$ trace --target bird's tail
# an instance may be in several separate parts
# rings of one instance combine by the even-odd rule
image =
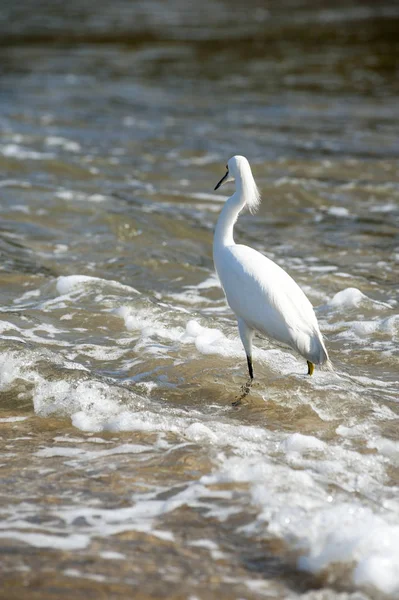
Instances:
[[[321,364],[321,370],[326,371],[333,372],[331,373],[336,373],[335,369],[330,359],[328,358],[325,362]]]
[[[315,335],[312,346],[309,360],[313,363],[317,365],[322,366],[326,369],[331,371],[333,368],[326,348],[321,334],[322,333],[318,332],[317,338]]]

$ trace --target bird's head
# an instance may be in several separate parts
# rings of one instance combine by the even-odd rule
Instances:
[[[250,166],[248,161],[244,156],[237,155],[230,158],[226,166],[226,173],[222,178],[217,184],[214,189],[216,190],[220,187],[226,183],[230,182],[235,181],[239,174],[248,169],[251,174]]]
[[[228,182],[235,181],[244,199],[246,205],[250,211],[252,213],[256,212],[260,202],[260,194],[252,174],[251,168],[248,161],[244,156],[237,155],[230,158],[226,166],[226,173],[214,188],[216,190],[224,184]]]

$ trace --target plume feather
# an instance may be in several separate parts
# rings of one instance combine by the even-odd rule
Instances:
[[[246,183],[244,192],[246,199],[246,203],[251,214],[255,214],[260,206],[261,199],[261,195],[259,190],[253,177],[251,177]]]

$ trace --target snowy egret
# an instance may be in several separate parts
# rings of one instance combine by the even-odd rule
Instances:
[[[260,195],[248,161],[244,156],[233,156],[226,166],[227,172],[217,184],[215,190],[225,183],[235,181],[236,191],[226,202],[218,219],[214,236],[213,253],[215,268],[225,293],[227,301],[237,318],[240,337],[246,353],[249,374],[248,391],[253,379],[252,342],[255,331],[284,344],[292,348],[307,360],[309,376],[313,374],[315,364],[320,365],[329,361],[328,355],[312,305],[297,283],[279,266],[267,257],[250,247],[235,243],[233,236],[234,225],[241,211],[246,205],[253,214],[260,204]]]

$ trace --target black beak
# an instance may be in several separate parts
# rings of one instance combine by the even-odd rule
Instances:
[[[214,189],[215,190],[217,190],[222,184],[228,176],[229,175],[229,171],[227,171],[225,175],[222,178],[217,184]]]

